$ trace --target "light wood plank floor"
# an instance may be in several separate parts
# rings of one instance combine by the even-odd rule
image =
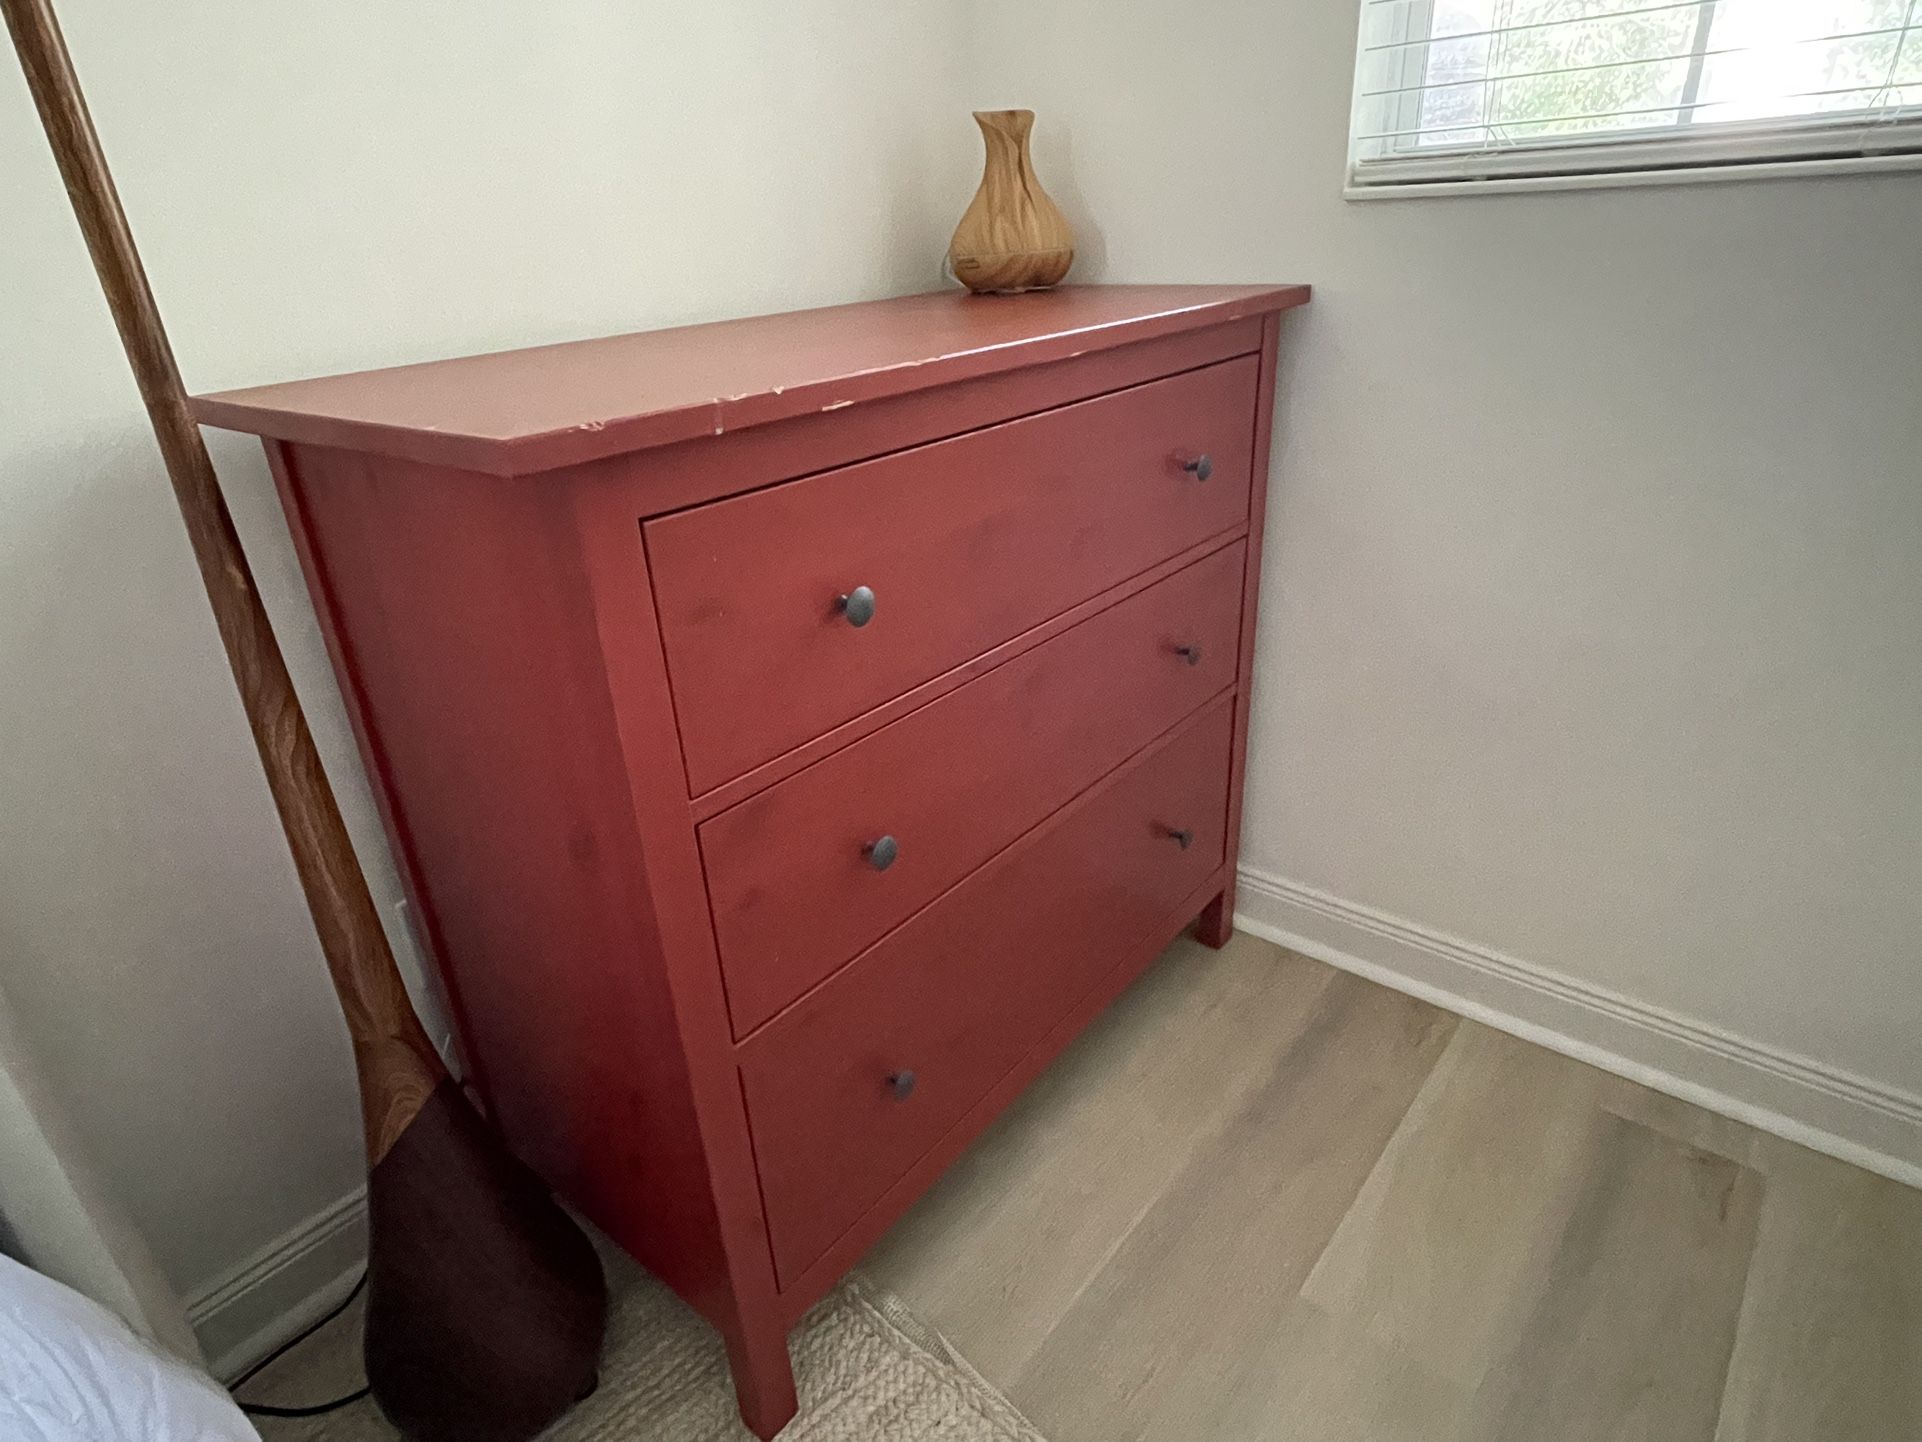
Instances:
[[[1286,1438],[1701,1439],[1705,1442],[1884,1442],[1922,1438],[1922,1194],[1243,935],[1218,954],[1181,941],[982,1140],[862,1265],[941,1331],[1056,1442]]]

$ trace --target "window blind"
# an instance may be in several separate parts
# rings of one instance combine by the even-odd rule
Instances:
[[[1367,187],[1751,165],[1768,162],[1922,155],[1922,0],[1363,0],[1351,144],[1351,186]]]

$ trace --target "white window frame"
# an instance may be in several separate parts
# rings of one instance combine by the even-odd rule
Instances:
[[[1615,187],[1922,170],[1922,115],[1893,119],[1857,111],[1794,122],[1764,121],[1751,125],[1717,124],[1692,133],[1685,127],[1518,142],[1498,149],[1425,147],[1384,158],[1362,159],[1362,108],[1363,84],[1382,77],[1368,74],[1367,26],[1358,32],[1344,197],[1356,201],[1470,193]],[[1399,54],[1397,88],[1420,86],[1426,79],[1427,52],[1411,45]],[[1432,24],[1433,0],[1419,0],[1400,13],[1394,41],[1405,41],[1414,27]],[[1395,127],[1412,131],[1420,125],[1421,91],[1409,88],[1396,105]],[[1691,86],[1700,75],[1700,56],[1688,77]],[[1362,15],[1372,0],[1358,0]]]

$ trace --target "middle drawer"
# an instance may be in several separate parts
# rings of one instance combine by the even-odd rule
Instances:
[[[741,1037],[1234,681],[1246,544],[1236,542],[702,824],[699,835],[734,1032]]]

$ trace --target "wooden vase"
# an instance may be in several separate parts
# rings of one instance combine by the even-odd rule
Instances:
[[[983,180],[950,241],[949,259],[954,275],[974,293],[1010,293],[1051,287],[1066,275],[1075,257],[1073,236],[1066,219],[1039,183],[1032,165],[1029,142],[1035,114],[1028,110],[974,111],[987,147]]]

